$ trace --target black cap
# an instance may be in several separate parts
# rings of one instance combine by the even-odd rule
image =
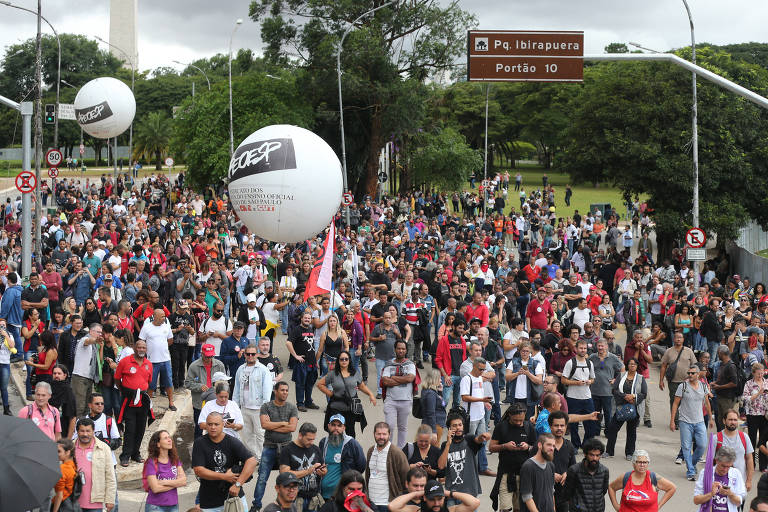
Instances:
[[[287,472],[283,472],[278,475],[276,481],[276,485],[283,486],[281,487],[286,487],[294,484],[299,485],[300,481],[293,473]]]
[[[424,490],[424,497],[427,499],[433,499],[437,497],[445,497],[445,492],[443,486],[436,480],[429,480],[426,484]]]

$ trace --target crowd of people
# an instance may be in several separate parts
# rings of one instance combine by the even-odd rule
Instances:
[[[179,491],[190,483],[170,433],[153,431],[146,454],[140,446],[161,394],[172,412],[179,393],[190,393],[194,420],[191,467],[200,484],[195,503],[204,511],[219,511],[231,497],[252,511],[471,511],[480,508],[479,496],[488,492],[495,511],[605,511],[607,495],[616,511],[656,511],[674,494],[679,476],[651,472],[649,452],[635,446],[639,426],[680,430],[678,461],[695,484],[694,503],[718,512],[740,508],[755,479],[755,450],[759,473],[768,468],[768,387],[764,378],[767,295],[764,285],[730,273],[723,254],[697,272],[678,252],[656,263],[645,206],[629,203],[626,216],[609,209],[562,216],[555,212],[555,189],[545,180],[528,195],[515,178],[521,205],[506,206],[510,178],[506,172],[481,185],[492,200],[469,207],[465,196],[418,192],[351,205],[349,226],[338,216],[334,250],[334,285],[327,294],[304,297],[322,239],[289,245],[262,241],[236,218],[221,189],[198,194],[184,187],[183,174],[173,183],[154,175],[140,185],[127,175],[114,185],[108,176],[93,182],[59,180],[53,193],[58,210],[45,218],[43,248],[29,276],[19,277],[18,210],[11,202],[3,211],[0,319],[0,384],[5,414],[11,414],[7,390],[11,361],[24,360],[27,405],[14,414],[31,421],[59,445],[62,475],[44,510],[113,509],[117,506],[116,468],[141,463],[147,510],[178,511]],[[652,419],[648,399],[650,368],[660,362],[660,388],[669,392],[670,416]],[[601,460],[614,455],[619,430],[626,428],[624,453],[633,470],[612,477]],[[372,427],[373,445],[366,451],[359,441],[373,407],[381,407],[385,419]],[[768,510],[768,478],[761,478],[752,510]],[[322,426],[301,418],[302,412],[325,408]],[[696,468],[709,447],[711,471]],[[243,485],[255,479],[254,496],[246,501]],[[413,416],[422,422],[414,437],[407,428]],[[266,488],[273,470],[278,473],[274,494]],[[706,426],[714,421],[718,432],[710,441]],[[492,489],[483,489],[480,476],[493,478]],[[628,334],[623,349],[615,339],[621,330]],[[489,466],[490,453],[498,453],[498,467]]]

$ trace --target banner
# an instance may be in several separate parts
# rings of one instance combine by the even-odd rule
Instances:
[[[314,296],[329,292],[332,290],[335,229],[333,221],[332,221],[327,235],[314,264],[307,282],[304,297],[305,302],[310,296]]]

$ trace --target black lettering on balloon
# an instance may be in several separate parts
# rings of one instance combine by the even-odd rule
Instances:
[[[76,109],[76,117],[79,124],[90,124],[95,123],[112,116],[113,114],[107,100],[96,105],[82,109]]]
[[[248,176],[268,172],[291,169],[296,169],[296,158],[292,139],[281,138],[255,142],[243,145],[236,150],[231,159],[228,173],[230,182]]]

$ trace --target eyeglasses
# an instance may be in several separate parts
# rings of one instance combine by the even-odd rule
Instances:
[[[252,356],[257,356],[257,354],[255,353],[245,353],[246,358],[247,357]]]
[[[104,402],[93,402],[94,407],[95,406],[99,406],[99,405],[103,406],[104,404]]]
[[[648,465],[649,463],[649,461],[642,461],[639,460],[635,461],[635,464],[642,465]]]
[[[687,375],[695,375],[699,372],[687,372]]]
[[[217,309],[213,311],[216,313],[223,313],[223,310]]]
[[[338,361],[349,361],[349,358],[339,358]]]

